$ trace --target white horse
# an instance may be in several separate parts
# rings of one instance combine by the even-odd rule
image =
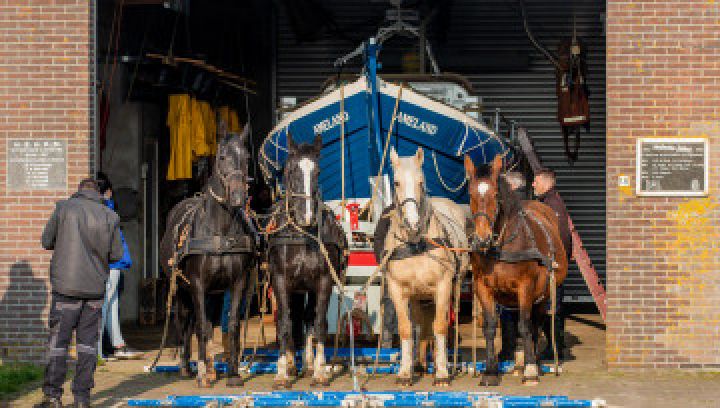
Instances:
[[[457,272],[468,270],[469,258],[467,254],[449,250],[448,247],[467,247],[465,227],[469,214],[467,210],[447,199],[441,198],[429,198],[426,193],[424,175],[422,169],[424,152],[420,147],[414,156],[399,158],[394,148],[390,154],[394,178],[394,208],[387,214],[390,224],[384,246],[385,254],[391,253],[385,269],[388,291],[396,309],[399,332],[402,341],[401,364],[397,380],[399,385],[411,385],[413,372],[412,327],[408,309],[411,303],[415,322],[424,326],[424,334],[429,332],[429,321],[432,317],[432,330],[435,340],[435,385],[449,385],[447,342],[449,312],[453,290],[453,278]],[[430,300],[434,303],[434,319],[431,311],[419,302]],[[419,359],[424,362],[424,355]]]

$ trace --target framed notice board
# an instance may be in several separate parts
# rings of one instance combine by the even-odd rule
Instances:
[[[639,196],[704,196],[708,194],[708,156],[708,139],[704,138],[639,138],[637,142],[636,191]]]
[[[67,188],[67,141],[56,139],[27,139],[19,140],[13,139],[7,141],[7,189],[12,190],[63,190]]]

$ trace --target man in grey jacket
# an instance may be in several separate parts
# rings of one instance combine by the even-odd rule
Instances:
[[[75,407],[89,407],[90,390],[94,385],[93,378],[97,360],[96,346],[98,342],[99,325],[108,271],[108,263],[122,259],[123,249],[118,226],[119,216],[104,205],[95,180],[85,179],[80,184],[77,192],[68,199],[58,202],[42,233],[42,244],[45,249],[53,251],[50,269],[52,299],[49,321],[50,334],[47,347],[47,362],[43,387],[45,398],[37,407],[62,407],[61,398],[67,369],[66,362],[73,331],[76,335],[76,346],[78,358],[72,389],[75,400]]]

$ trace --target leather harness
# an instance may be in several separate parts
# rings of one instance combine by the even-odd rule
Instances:
[[[423,239],[416,243],[406,242],[401,246],[395,248],[389,258],[389,260],[401,260],[413,257],[418,255],[438,248],[429,244],[428,241]],[[450,247],[453,245],[449,238],[441,237],[431,239],[435,242],[443,246]],[[387,253],[385,250],[383,256]]]

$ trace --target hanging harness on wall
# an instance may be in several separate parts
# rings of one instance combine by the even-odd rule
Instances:
[[[581,126],[585,127],[588,132],[590,116],[588,99],[586,50],[584,45],[574,33],[572,38],[563,39],[560,43],[558,49],[558,57],[556,71],[556,91],[558,102],[558,119],[560,123],[563,135],[565,151],[568,158],[572,162],[578,160]],[[570,135],[573,131],[575,135],[574,149],[570,149]]]
[[[531,31],[528,21],[527,11],[523,0],[517,0],[527,36],[534,47],[539,51],[555,66],[556,80],[556,93],[558,100],[558,117],[563,135],[566,154],[571,163],[578,159],[580,139],[580,127],[584,126],[589,132],[589,103],[588,99],[586,51],[584,44],[577,36],[575,18],[573,16],[573,37],[560,40],[557,56],[554,56],[536,40]],[[571,131],[575,133],[575,143],[571,152],[569,139]]]

